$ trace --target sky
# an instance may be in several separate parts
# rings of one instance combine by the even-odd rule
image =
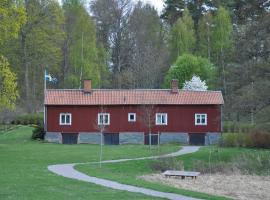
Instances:
[[[160,14],[163,8],[163,0],[140,0],[143,2],[152,4],[158,11]],[[60,2],[61,4],[61,0],[57,0]],[[135,2],[139,0],[134,0]]]
[[[140,0],[143,2],[149,3],[153,5],[158,11],[160,14],[163,8],[163,3],[164,5],[163,0]]]

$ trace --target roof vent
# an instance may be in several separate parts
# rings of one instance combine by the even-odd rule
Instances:
[[[178,93],[178,79],[172,79],[171,82],[171,92],[174,93]]]
[[[91,80],[84,80],[84,86],[83,91],[86,93],[91,93],[92,88],[92,84]]]

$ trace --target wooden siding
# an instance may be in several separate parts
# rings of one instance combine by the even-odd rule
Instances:
[[[103,108],[103,112],[110,113],[110,125],[106,126],[105,132],[109,133],[130,132],[148,132],[148,129],[142,121],[142,114],[145,113],[143,106],[133,106],[125,105],[123,106],[110,106],[102,108],[98,106],[47,106],[47,131],[52,132],[63,132],[67,133],[82,132],[97,132],[97,115]],[[161,105],[155,107],[155,113],[167,113],[168,119],[168,125],[155,125],[151,128],[153,133],[162,132],[179,132],[196,133],[217,132],[221,132],[221,105]],[[59,113],[72,113],[72,125],[59,125]],[[195,113],[207,113],[207,125],[195,125]],[[128,122],[128,113],[136,113],[136,122]]]

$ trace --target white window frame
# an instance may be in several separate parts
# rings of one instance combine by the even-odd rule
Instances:
[[[110,114],[108,113],[98,113],[98,125],[110,125]],[[104,116],[108,115],[106,116],[108,116],[108,122],[106,123],[104,123]],[[103,122],[100,121],[100,117],[101,115],[103,119],[102,120]]]
[[[72,123],[72,114],[70,113],[60,113],[59,116],[59,124],[62,125],[71,125]],[[70,121],[68,124],[66,121],[66,117],[69,116],[70,120]],[[65,116],[65,122],[62,122],[62,116]]]
[[[207,114],[205,113],[196,113],[195,116],[195,125],[199,125],[206,126],[207,124]],[[205,123],[202,123],[202,116],[206,117],[205,118]],[[199,118],[200,122],[198,123],[197,121]]]
[[[168,117],[167,113],[156,113],[156,121],[155,119],[156,125],[167,125],[168,123]],[[165,122],[164,123],[160,122],[162,123],[158,122],[158,116],[165,116]]]
[[[136,113],[128,113],[128,122],[136,122]],[[129,118],[131,117],[129,116],[134,115],[134,119]]]

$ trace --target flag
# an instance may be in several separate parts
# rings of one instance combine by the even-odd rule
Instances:
[[[53,83],[57,82],[57,79],[52,77],[49,73],[48,75],[45,69],[45,80],[50,82],[54,82]]]

